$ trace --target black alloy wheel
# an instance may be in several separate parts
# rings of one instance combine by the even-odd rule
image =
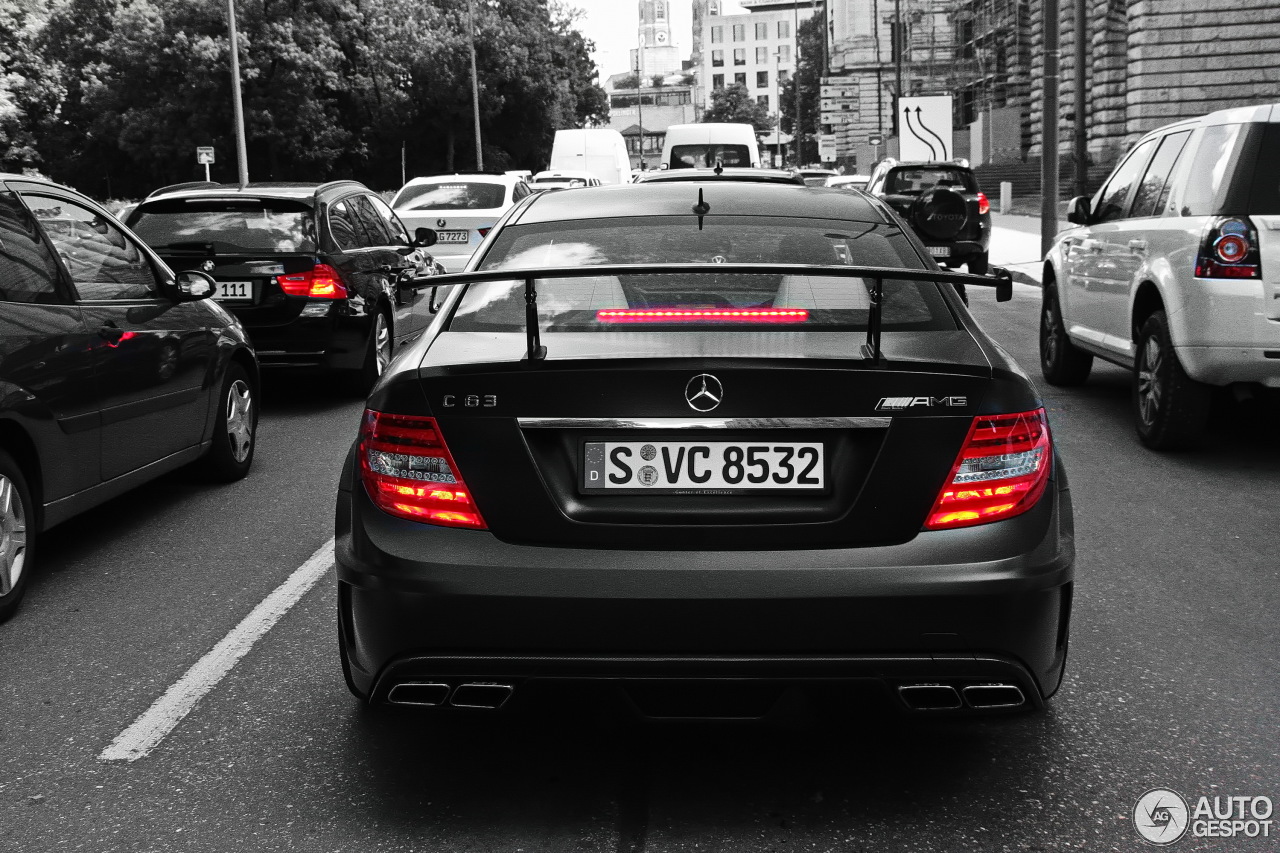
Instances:
[[[1178,359],[1172,343],[1166,313],[1162,310],[1152,313],[1139,330],[1133,373],[1134,380],[1132,398],[1137,432],[1143,444],[1154,450],[1169,450],[1184,449],[1195,445],[1206,427],[1211,407],[1212,387],[1189,378]]]
[[[244,478],[250,469],[255,451],[258,414],[255,390],[247,373],[240,364],[234,362],[228,365],[220,394],[216,402],[218,410],[211,447],[201,462],[201,467],[209,479],[220,482],[231,482]]]
[[[1042,374],[1049,384],[1061,387],[1077,386],[1086,381],[1090,373],[1094,356],[1076,347],[1067,336],[1053,279],[1047,279],[1044,285],[1040,319],[1039,342],[1040,359]]]
[[[24,594],[33,564],[33,548],[35,537],[35,519],[31,494],[22,471],[8,454],[0,450],[0,622],[8,619],[17,608]]]

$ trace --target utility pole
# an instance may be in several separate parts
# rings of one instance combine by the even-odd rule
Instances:
[[[795,164],[797,168],[803,167],[802,158],[801,98],[801,89],[799,76],[800,70],[800,53],[798,7],[798,2],[793,7],[793,28],[792,35],[794,44],[793,57],[794,66],[793,79],[793,87],[795,95],[795,117],[794,134]]]
[[[1044,83],[1042,113],[1042,143],[1041,174],[1042,201],[1041,220],[1041,257],[1048,253],[1058,230],[1058,212],[1057,207],[1059,155],[1058,141],[1059,81],[1059,0],[1042,0],[1044,59]]]
[[[896,79],[895,98],[893,106],[893,128],[894,136],[899,138],[899,152],[901,151],[900,130],[898,104],[903,95],[903,59],[904,47],[901,0],[895,0],[895,6],[893,32],[893,49]]]
[[[781,153],[780,140],[780,128],[783,112],[781,96],[780,60],[781,56],[781,51],[780,47],[774,51],[775,65],[775,76],[777,121],[775,128],[775,155],[777,168],[782,168],[784,164]]]
[[[235,0],[227,0],[230,43],[230,58],[232,82],[233,108],[237,150],[239,184],[242,189],[246,188],[249,181],[247,163],[247,153],[238,54],[238,42],[236,22]]]
[[[643,82],[643,58],[644,36],[640,32],[637,44],[637,105],[639,137],[638,136],[639,168],[642,173],[645,169],[642,92]]]
[[[1075,60],[1074,76],[1075,90],[1074,115],[1074,140],[1075,178],[1074,196],[1083,196],[1087,194],[1087,145],[1085,99],[1086,71],[1087,52],[1086,47],[1086,10],[1087,0],[1075,0],[1074,36]]]
[[[473,100],[473,110],[475,142],[475,157],[478,171],[484,171],[483,163],[482,144],[478,95],[478,81],[476,65],[474,12],[474,0],[468,0],[469,34],[469,42],[471,81]]]

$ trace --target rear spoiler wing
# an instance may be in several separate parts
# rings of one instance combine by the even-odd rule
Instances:
[[[537,315],[537,293],[535,283],[537,279],[685,273],[811,275],[836,278],[871,279],[876,283],[869,293],[871,304],[866,341],[862,347],[863,358],[875,363],[881,360],[881,330],[884,282],[925,281],[995,288],[998,303],[1012,300],[1012,274],[1004,268],[992,267],[989,275],[978,275],[931,270],[853,266],[831,266],[796,264],[697,263],[594,265],[555,268],[486,270],[433,276],[424,282],[436,287],[497,281],[525,280],[527,358],[532,362],[546,357],[546,347],[541,344]]]

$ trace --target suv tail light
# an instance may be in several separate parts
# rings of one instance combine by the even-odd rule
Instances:
[[[1259,243],[1256,231],[1248,221],[1233,217],[1220,217],[1213,220],[1206,226],[1196,261],[1195,277],[1206,278],[1261,279]]]
[[[310,271],[280,275],[276,277],[277,283],[287,295],[334,299],[345,299],[349,294],[337,270],[328,264],[316,263]]]
[[[984,192],[977,192],[978,212],[981,216],[990,213],[990,206],[989,201]]]
[[[1052,462],[1049,430],[1044,408],[1013,414],[976,416],[958,458],[925,523],[925,529],[934,530],[964,527],[1015,517],[1033,507],[1046,487]]]
[[[383,511],[398,517],[429,524],[477,529],[488,529],[433,418],[382,413],[366,409],[362,423],[358,450],[362,481],[371,500]]]

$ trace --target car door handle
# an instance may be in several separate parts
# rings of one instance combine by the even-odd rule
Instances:
[[[1139,239],[1133,239],[1128,241],[1128,247],[1132,250],[1146,251],[1147,247],[1147,241]]]
[[[113,343],[121,341],[125,331],[121,329],[112,322],[109,321],[101,326],[98,331],[99,336],[108,341]]]

